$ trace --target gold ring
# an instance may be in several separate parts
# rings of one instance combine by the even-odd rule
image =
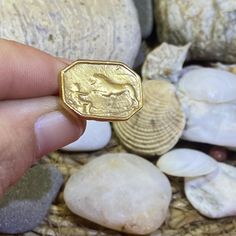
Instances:
[[[116,121],[127,120],[139,110],[142,106],[142,88],[140,76],[123,63],[119,62],[84,60],[79,60],[71,64],[60,72],[60,95],[63,107],[72,112],[86,119]]]

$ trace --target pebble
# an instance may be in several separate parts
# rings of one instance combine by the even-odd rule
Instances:
[[[0,38],[14,40],[40,49],[53,55],[65,58],[73,61],[78,59],[103,60],[109,60],[120,61],[125,63],[132,67],[141,42],[141,33],[137,11],[132,0],[111,0],[113,1],[101,0],[97,1],[91,0],[72,0],[68,1],[64,0],[52,0],[48,1],[36,0],[32,1],[26,0],[22,0],[19,2],[15,0],[6,1],[0,5],[0,29],[5,29],[0,31]]]
[[[70,152],[77,151],[93,151],[101,149],[105,147],[109,142],[111,138],[112,133],[111,128],[111,126],[109,122],[102,122],[98,121],[88,120],[87,123],[86,129],[83,135],[76,141],[62,148],[61,149],[61,150],[66,151],[72,151]]]
[[[26,173],[17,184],[10,188],[8,192],[5,195],[0,201],[0,233],[16,234],[25,232],[30,231],[40,224],[46,215],[51,204],[58,192],[63,182],[62,176],[58,170],[54,167],[50,165],[36,165],[27,171]]]
[[[236,207],[235,203],[236,189],[236,168],[230,165],[222,163],[219,163],[219,168],[214,171],[208,175],[203,176],[194,178],[185,178],[185,193],[187,198],[193,206],[196,209],[202,214],[210,218],[220,218],[230,216],[236,216]]]
[[[147,50],[148,50],[147,45],[145,41],[143,41],[141,45],[135,60],[133,68],[135,68],[135,69],[141,66],[142,66],[143,63],[145,59]]]
[[[178,45],[182,45],[191,42],[190,55],[190,60],[193,61],[209,61],[207,62],[215,61],[231,63],[235,63],[236,57],[236,31],[235,27],[236,9],[235,0],[181,0],[154,0],[154,8],[156,23],[156,30],[159,43],[160,42],[166,42]]]
[[[146,38],[151,34],[153,27],[153,5],[152,0],[134,0],[134,3],[137,9],[138,13],[139,21],[141,29],[142,38]]]
[[[151,163],[140,157],[132,154],[124,153],[111,153],[100,156],[87,164],[76,173],[72,175],[66,184],[64,192],[64,199],[69,209],[76,214],[84,218],[109,228],[128,233],[135,234],[147,234],[153,232],[163,223],[166,218],[169,205],[171,198],[171,186],[166,176],[156,167]]]
[[[227,149],[223,147],[215,146],[213,146],[209,151],[209,155],[213,157],[216,160],[220,162],[223,162],[227,160],[228,154]]]

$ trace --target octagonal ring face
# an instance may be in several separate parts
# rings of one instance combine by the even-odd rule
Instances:
[[[142,107],[142,89],[140,77],[133,71],[124,64],[119,62],[97,61],[85,61],[81,60],[73,63],[69,66],[62,70],[60,75],[61,95],[63,105],[86,119],[105,120],[127,120]]]

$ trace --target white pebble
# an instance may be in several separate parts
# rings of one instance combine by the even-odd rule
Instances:
[[[236,216],[236,206],[235,202],[236,192],[236,168],[232,166],[223,163],[219,163],[219,168],[210,174],[205,176],[193,178],[185,178],[185,193],[188,199],[193,206],[202,214],[208,217],[213,218],[219,218],[229,216]]]
[[[156,230],[164,221],[167,215],[169,205],[171,198],[171,189],[170,184],[166,176],[156,167],[151,163],[140,157],[132,154],[122,153],[110,153],[97,158],[88,163],[76,173],[72,175],[66,184],[64,192],[64,198],[67,205],[71,211],[80,216],[99,224],[116,230],[134,234],[147,234]]]
[[[105,147],[109,142],[110,141],[112,132],[111,131],[111,127],[109,122],[102,122],[90,120],[87,123],[86,129],[83,135],[76,141],[62,148],[61,150],[68,151],[93,151],[101,149]]]

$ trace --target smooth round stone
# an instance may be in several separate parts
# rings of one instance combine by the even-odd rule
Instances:
[[[236,206],[235,202],[236,190],[236,168],[230,165],[222,163],[219,163],[219,168],[213,172],[209,174],[201,177],[191,178],[185,178],[185,193],[187,198],[194,207],[202,214],[208,217],[213,218],[220,218],[228,216],[236,216]]]
[[[201,101],[209,103],[224,103],[234,101],[236,100],[236,92],[235,94],[236,86],[236,75],[227,71],[211,68],[200,68],[198,69],[194,69],[187,72],[183,74],[183,77],[179,81],[178,90],[186,95],[191,99],[197,101]]]
[[[27,171],[26,173],[16,185],[12,186],[9,190],[0,201],[0,232],[10,234],[17,234],[25,232],[30,231],[43,221],[44,217],[45,217],[52,202],[56,196],[63,182],[63,178],[60,172],[54,167],[50,165],[36,165]]]
[[[165,220],[171,198],[171,189],[170,184],[166,176],[156,167],[151,163],[140,157],[132,154],[124,153],[114,153],[112,154],[106,154],[93,160],[87,164],[76,173],[72,175],[66,184],[64,192],[64,198],[66,203],[70,210],[76,214],[89,220],[112,229],[134,234],[147,234],[156,230]]]
[[[111,132],[111,127],[109,122],[102,122],[90,120],[88,120],[87,123],[86,129],[83,135],[76,141],[62,148],[61,149],[61,150],[68,151],[93,151],[101,149],[105,147],[109,142],[111,138],[112,130]]]

